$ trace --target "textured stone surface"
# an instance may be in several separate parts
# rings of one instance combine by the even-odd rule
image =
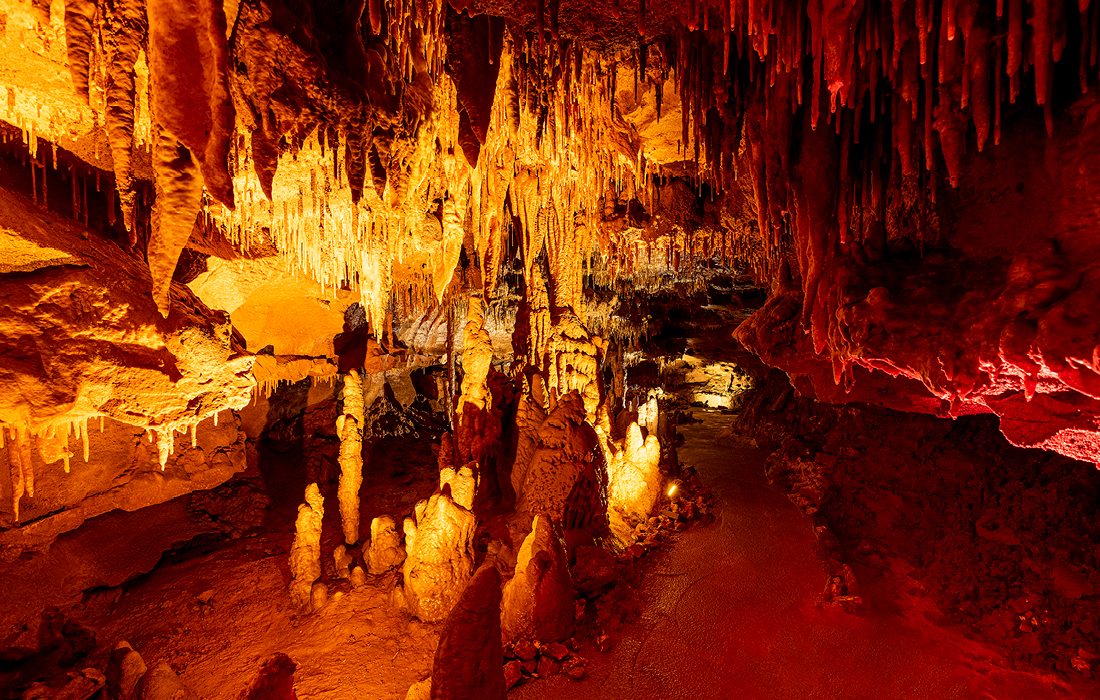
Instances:
[[[559,642],[571,636],[575,618],[574,588],[560,528],[547,516],[537,516],[533,522],[531,531],[524,540],[518,553],[514,577],[504,586],[501,616],[503,640],[506,645],[521,640],[545,642]]]
[[[455,604],[473,573],[474,561],[473,539],[476,522],[473,513],[458,505],[446,491],[433,494],[427,501],[417,504],[415,518],[406,518],[404,522],[406,557],[402,567],[405,598],[412,613],[421,620],[432,622],[443,620]]]
[[[506,693],[504,680],[500,620],[501,590],[499,573],[492,566],[483,566],[472,577],[447,617],[433,661],[430,696],[432,700],[458,700],[468,698],[484,698],[488,700],[502,700]]]

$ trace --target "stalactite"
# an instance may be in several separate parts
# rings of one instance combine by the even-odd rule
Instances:
[[[170,308],[170,288],[179,256],[190,238],[202,197],[202,179],[190,152],[166,131],[160,129],[154,150],[153,163],[157,194],[153,208],[151,234],[148,244],[148,260],[153,283],[153,297],[162,315],[168,316]]]
[[[136,243],[137,233],[134,219],[136,199],[133,180],[132,161],[134,146],[135,115],[137,104],[135,68],[140,54],[146,42],[147,22],[144,2],[140,0],[117,0],[112,3],[103,3],[106,25],[103,37],[107,69],[105,118],[117,188],[126,229],[129,233],[131,246]]]

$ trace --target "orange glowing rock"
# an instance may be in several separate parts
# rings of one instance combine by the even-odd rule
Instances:
[[[308,609],[311,605],[311,600],[314,583],[321,575],[321,564],[320,541],[322,522],[324,514],[323,499],[316,483],[312,483],[305,489],[305,502],[299,506],[295,527],[295,535],[291,550],[290,561],[291,577],[290,592],[293,603],[300,609]]]
[[[344,376],[343,391],[343,412],[337,419],[336,429],[341,442],[339,455],[340,475],[338,489],[338,498],[344,539],[349,546],[359,541],[359,493],[363,478],[363,459],[362,452],[363,430],[365,421],[363,387],[358,372],[352,370]]]
[[[452,500],[448,486],[444,485],[444,489],[418,504],[415,510],[415,518],[406,518],[404,522],[406,557],[402,568],[405,598],[411,612],[420,619],[429,622],[441,621],[449,613],[473,572],[473,540],[476,523],[473,513]]]

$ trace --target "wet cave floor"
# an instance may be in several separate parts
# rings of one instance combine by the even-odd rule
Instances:
[[[585,642],[577,650],[588,658],[587,677],[579,682],[560,675],[525,683],[508,694],[519,699],[574,698],[588,700],[747,698],[1028,698],[1100,696],[1096,685],[1069,687],[1056,678],[1005,670],[1003,658],[994,650],[933,624],[919,608],[876,605],[877,590],[863,591],[869,603],[860,615],[817,604],[825,579],[808,520],[764,478],[764,454],[750,442],[730,434],[732,414],[696,408],[693,422],[678,426],[685,439],[678,453],[683,466],[694,465],[716,496],[716,522],[684,531],[668,546],[648,556],[636,585],[638,616],[624,625],[609,652],[601,653]],[[429,674],[439,626],[416,622],[389,600],[394,578],[377,579],[365,588],[341,590],[321,611],[304,617],[293,612],[287,592],[290,529],[235,541],[165,563],[106,602],[89,601],[85,615],[105,639],[125,639],[145,654],[148,665],[167,660],[200,697],[216,700],[238,697],[265,658],[284,651],[299,664],[294,683],[299,697],[308,699],[403,698],[409,686]],[[424,464],[422,476],[414,468],[399,477],[401,496],[393,485],[364,483],[363,493],[384,501],[383,507],[364,499],[364,511],[401,512],[396,499],[414,501],[420,485],[430,491],[434,465]]]

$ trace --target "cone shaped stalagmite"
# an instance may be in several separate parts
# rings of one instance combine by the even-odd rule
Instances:
[[[574,589],[561,530],[548,516],[540,515],[533,520],[532,529],[520,547],[514,577],[504,586],[501,619],[504,644],[509,644],[522,640],[544,642],[556,642],[564,640],[572,634],[575,614]]]
[[[493,566],[484,565],[472,577],[447,617],[433,661],[430,700],[465,700],[475,698],[487,700],[503,700],[506,691],[504,679],[500,621],[501,589],[500,575]]]

